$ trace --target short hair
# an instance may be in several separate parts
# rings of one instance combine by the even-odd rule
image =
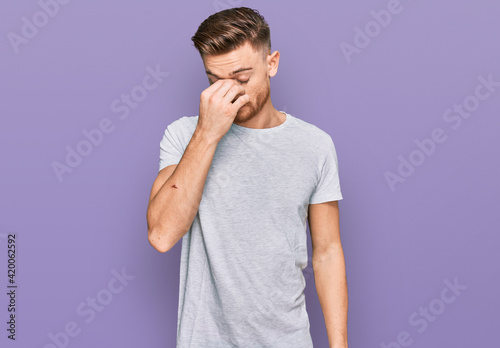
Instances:
[[[200,24],[195,34],[191,39],[203,59],[205,55],[216,55],[228,53],[233,50],[238,48],[247,42],[257,51],[262,50],[264,59],[270,53],[271,47],[270,29],[265,19],[257,10],[246,7],[239,7],[223,10],[211,15]]]

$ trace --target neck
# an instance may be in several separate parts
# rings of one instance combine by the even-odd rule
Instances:
[[[274,108],[270,99],[270,97],[261,110],[253,117],[251,119],[244,122],[233,122],[236,124],[243,127],[261,129],[266,128],[270,128],[275,127],[281,124],[285,121],[286,115],[279,111]]]

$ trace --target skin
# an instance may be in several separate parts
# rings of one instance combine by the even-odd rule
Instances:
[[[310,204],[308,210],[308,220],[311,233],[312,253],[312,263],[317,293],[320,304],[323,312],[330,348],[348,348],[347,333],[348,294],[344,254],[340,237],[339,218],[339,210],[338,201],[331,201],[317,204]]]
[[[209,169],[218,143],[228,131],[233,123],[244,127],[261,129],[278,126],[285,121],[286,115],[280,112],[273,107],[270,97],[270,78],[276,75],[280,56],[278,51],[267,54],[260,50],[255,50],[248,42],[227,54],[204,56],[203,62],[210,85],[201,93],[198,123],[191,139],[181,159],[178,164],[165,167],[158,173],[151,190],[147,212],[148,240],[155,249],[163,253],[169,251],[189,230],[198,210]],[[313,266],[317,291],[324,315],[330,347],[347,348],[347,290],[344,259],[340,239],[338,201],[309,205],[309,221],[313,250]],[[234,73],[245,68],[251,69]]]
[[[220,79],[233,79],[244,88],[246,94],[250,95],[250,101],[238,111],[234,121],[235,124],[250,128],[267,128],[274,127],[285,121],[285,115],[274,109],[270,96],[270,78],[276,75],[278,69],[280,53],[276,51],[263,59],[262,51],[256,51],[248,42],[238,49],[223,55],[217,56],[206,56],[203,60],[209,83],[212,84]],[[252,69],[243,71],[233,74],[233,72],[248,68]]]

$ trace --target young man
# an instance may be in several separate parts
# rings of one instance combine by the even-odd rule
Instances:
[[[182,238],[177,337],[177,347],[223,348],[228,347],[262,347],[313,348],[303,289],[306,284],[302,271],[308,263],[306,225],[309,220],[313,249],[312,261],[318,297],[324,314],[330,347],[347,348],[347,313],[348,301],[344,257],[340,239],[338,200],[342,199],[335,148],[331,137],[319,128],[289,114],[274,109],[270,97],[270,80],[278,71],[279,51],[271,53],[270,30],[264,19],[256,10],[241,7],[222,11],[207,18],[199,27],[192,39],[201,56],[210,84],[201,94],[199,116],[185,116],[169,124],[160,143],[160,169],[151,191],[147,215],[149,243],[160,252],[167,252]]]

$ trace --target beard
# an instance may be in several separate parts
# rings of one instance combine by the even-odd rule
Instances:
[[[233,122],[235,121],[239,123],[247,122],[256,116],[262,109],[268,100],[270,96],[270,87],[267,83],[263,89],[259,90],[259,91],[255,99],[255,102],[251,100],[245,104],[239,109]]]

